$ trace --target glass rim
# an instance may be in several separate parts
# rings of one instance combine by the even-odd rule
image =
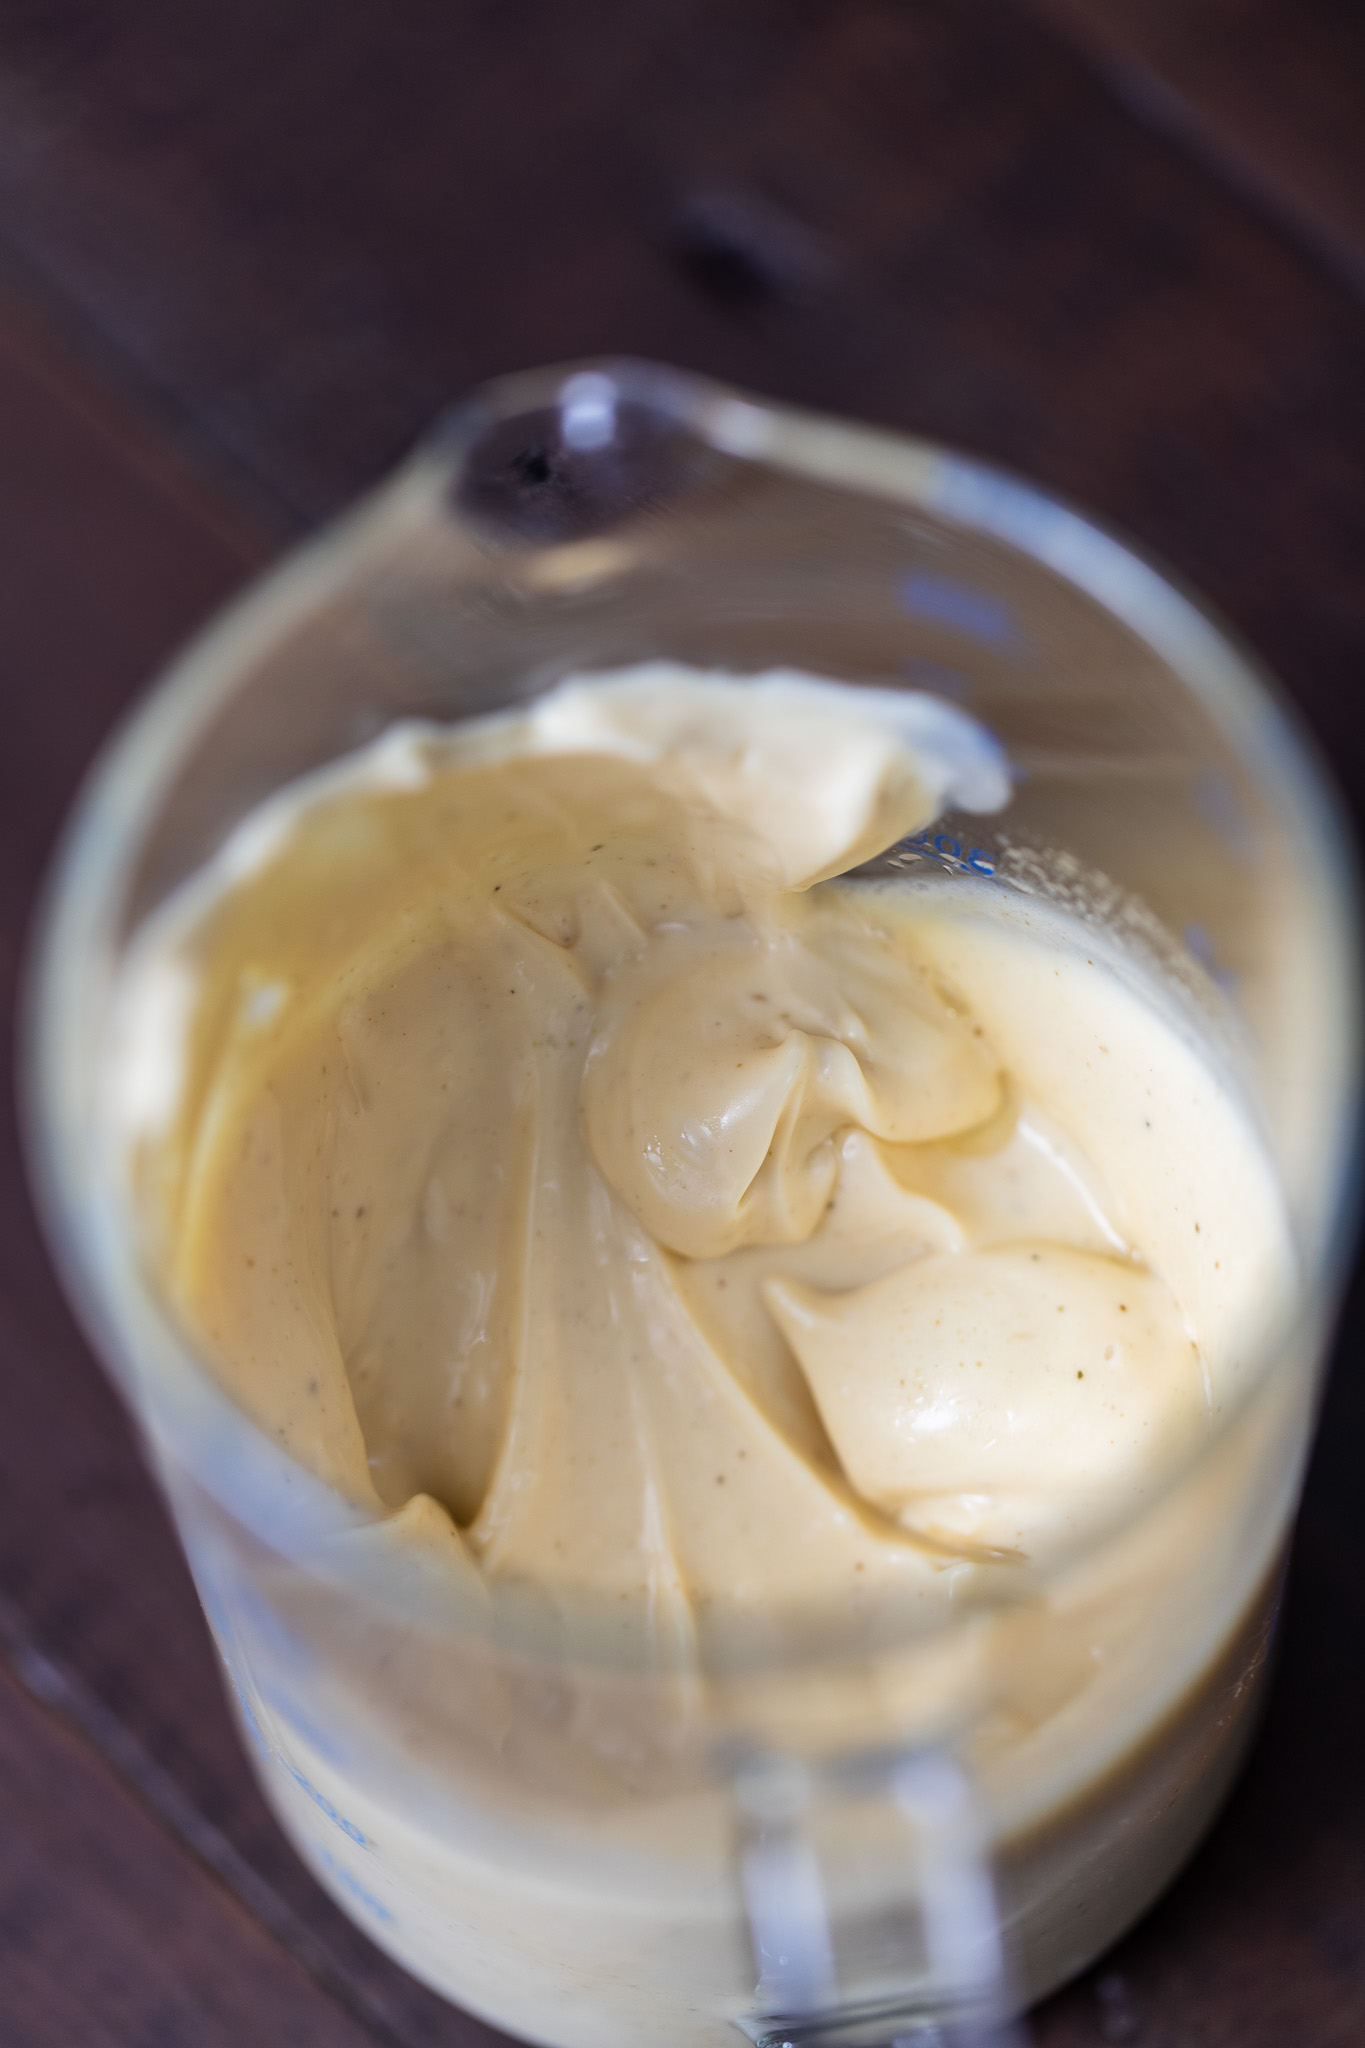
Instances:
[[[405,461],[355,505],[248,583],[151,682],[98,752],[68,815],[32,927],[21,1000],[20,1096],[25,1150],[49,1244],[89,1338],[131,1407],[163,1479],[177,1467],[273,1552],[326,1577],[337,1538],[379,1520],[309,1474],[245,1415],[219,1383],[145,1275],[127,1212],[97,1160],[98,996],[112,992],[133,874],[149,826],[193,745],[259,650],[338,586],[363,537],[407,495],[445,491],[465,452],[490,423],[557,402],[570,377],[594,375],[666,412],[716,451],[788,474],[858,490],[997,541],[1087,595],[1175,672],[1293,824],[1327,901],[1344,1016],[1341,1129],[1318,1242],[1308,1245],[1302,1299],[1327,1330],[1353,1229],[1359,1192],[1361,967],[1356,862],[1337,796],[1309,736],[1272,675],[1207,603],[1145,552],[1061,499],[990,464],[925,439],[770,403],[695,374],[631,359],[603,359],[523,372],[484,386],[436,422]],[[1146,1519],[1226,1436],[1268,1374],[1269,1341],[1238,1398],[1192,1454],[1173,1463],[1151,1495],[1039,1569],[1047,1583]],[[965,1611],[980,1612],[1019,1598],[1018,1580]],[[912,1635],[929,1640],[963,1619],[948,1610]]]

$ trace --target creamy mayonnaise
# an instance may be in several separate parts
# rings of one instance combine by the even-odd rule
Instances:
[[[374,1508],[428,1495],[449,1513],[485,1573],[647,1598],[657,1626],[687,1632],[695,1603],[837,1596],[856,1579],[938,1583],[936,1551],[1030,1553],[1097,1503],[1116,1508],[1207,1430],[1286,1256],[1280,1208],[1245,1117],[1182,1035],[1093,952],[894,882],[830,881],[956,804],[996,806],[1008,788],[989,740],[952,706],[782,674],[744,685],[660,665],[562,686],[529,708],[448,732],[409,727],[252,819],[200,890],[172,953],[160,933],[139,987],[194,991],[154,1154],[167,1287],[239,1402],[317,1476]]]
[[[848,873],[948,809],[992,810],[1008,800],[1008,776],[988,735],[948,704],[784,673],[742,681],[661,665],[568,682],[526,707],[449,729],[411,725],[272,801],[141,935],[125,975],[115,1096],[158,1282],[240,1406],[302,1465],[458,1574],[537,1588],[559,1607],[617,1601],[626,1628],[689,1665],[702,1657],[709,1615],[869,1605],[888,1593],[929,1614],[1136,1512],[1210,1437],[1292,1287],[1289,1241],[1275,1178],[1242,1104],[1199,1040],[1141,976],[1084,928],[984,880],[946,887]],[[1131,1674],[1087,1606],[1047,1710],[999,1709],[999,1744],[1058,1811],[1156,1723],[1201,1665],[1172,1621],[1170,1683],[1153,1679],[1150,1643]],[[1264,1574],[1280,1521],[1235,1584],[1216,1593],[1211,1658]],[[549,2039],[557,2027],[475,1983],[493,1934],[448,1988]],[[989,1653],[1003,1699],[1041,1638],[1016,1618]],[[491,1911],[476,1872],[442,1880],[460,1915]],[[1180,1564],[1167,1544],[1126,1571],[1162,1583]]]

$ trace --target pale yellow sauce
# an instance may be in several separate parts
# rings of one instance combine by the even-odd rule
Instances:
[[[704,1604],[842,1600],[895,1584],[946,1599],[945,1558],[995,1572],[1142,1498],[1208,1432],[1290,1271],[1276,1186],[1244,1113],[1192,1039],[1083,935],[982,883],[949,891],[835,878],[956,802],[1002,802],[1000,770],[953,713],[789,676],[747,686],[656,668],[561,689],[529,709],[447,732],[412,729],[275,803],[144,937],[128,978],[126,1112],[153,1257],[170,1297],[238,1402],[302,1464],[356,1501],[424,1520],[438,1502],[484,1575],[621,1597],[658,1634],[685,1645]]]

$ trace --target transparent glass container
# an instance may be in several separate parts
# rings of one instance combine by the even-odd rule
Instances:
[[[377,1941],[443,1994],[551,2048],[763,2040],[875,2041],[998,2021],[1090,1962],[1165,1885],[1218,1806],[1252,1728],[1337,1279],[1350,1180],[1358,1014],[1351,866],[1331,795],[1270,684],[1204,609],[1128,548],[1040,492],[941,448],[776,408],[669,369],[612,363],[514,376],[456,410],[387,484],[249,591],[175,664],[108,746],[81,794],[52,879],[31,985],[28,1101],[32,1156],[53,1242],[88,1329],[134,1413],[181,1530],[258,1777],[316,1877]],[[992,730],[1010,755],[1016,794],[998,818],[947,817],[884,860],[880,871],[1054,904],[1158,978],[1208,1058],[1235,1076],[1280,1173],[1301,1261],[1299,1295],[1198,1456],[1169,1471],[1141,1514],[1097,1528],[1072,1555],[998,1574],[932,1627],[893,1604],[713,1626],[700,1670],[660,1671],[589,1614],[570,1639],[532,1589],[489,1590],[434,1572],[296,1466],[230,1403],[158,1298],[105,1114],[111,1007],[130,938],[264,797],[410,716],[452,722],[533,697],[564,676],[663,656],[747,675],[778,666],[951,697]]]

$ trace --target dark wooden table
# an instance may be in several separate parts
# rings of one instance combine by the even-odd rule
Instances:
[[[176,642],[272,553],[382,472],[445,400],[492,372],[603,350],[654,354],[781,396],[958,441],[1080,499],[1160,552],[1215,599],[1284,677],[1361,817],[1365,778],[1365,12],[1348,0],[348,0],[0,0],[0,968],[12,996],[37,880],[81,770],[121,709]],[[238,1753],[189,1581],[122,1414],[62,1307],[28,1209],[6,1105],[0,1217],[0,2040],[8,2048],[240,2048],[240,2044],[472,2044],[492,2036],[406,1981],[317,1893],[268,1818]],[[1365,2042],[1365,1299],[1348,1309],[1295,1558],[1279,1674],[1260,1747],[1227,1813],[1185,1877],[1114,1955],[1035,2017],[1043,2048],[1112,2040],[1188,2048],[1331,2048]]]

